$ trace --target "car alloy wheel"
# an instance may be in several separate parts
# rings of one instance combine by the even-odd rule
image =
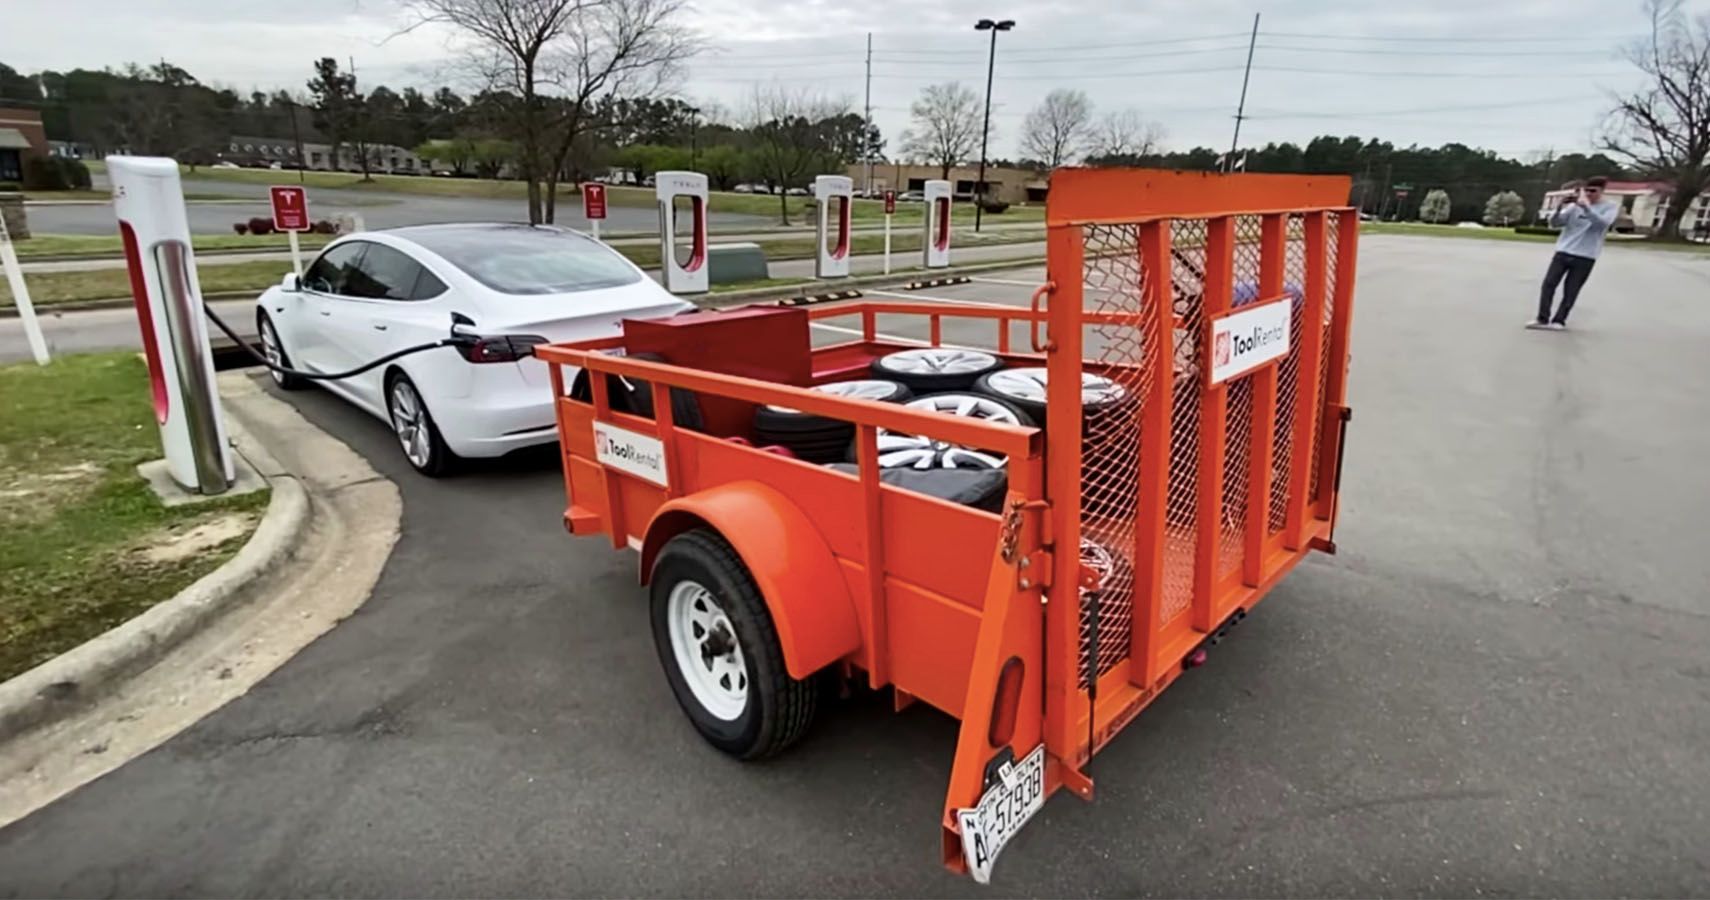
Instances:
[[[1007,459],[1001,455],[925,436],[894,433],[880,428],[877,434],[878,463],[881,468],[912,468],[916,469],[951,468],[993,469],[1006,467]],[[903,405],[910,408],[1016,426],[1029,426],[1034,424],[1025,414],[1014,406],[994,397],[966,392],[947,392],[916,398]]]
[[[407,458],[416,468],[425,470],[431,468],[433,449],[430,427],[425,407],[413,386],[408,380],[400,378],[392,384],[390,405],[391,419],[398,440]]]

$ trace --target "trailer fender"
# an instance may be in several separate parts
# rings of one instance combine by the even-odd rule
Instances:
[[[732,545],[754,578],[775,624],[789,675],[799,680],[860,649],[861,634],[856,613],[840,568],[826,541],[802,510],[775,489],[751,480],[725,484],[670,500],[659,508],[649,523],[641,549],[640,572],[643,584],[649,580],[654,560],[665,543],[679,533],[698,527],[711,527]]]

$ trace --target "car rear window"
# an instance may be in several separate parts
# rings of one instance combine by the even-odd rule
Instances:
[[[642,276],[620,255],[596,241],[568,231],[520,226],[462,230],[449,229],[414,233],[408,236],[415,242],[436,253],[484,285],[504,294],[527,295],[568,293],[615,287],[639,282]]]

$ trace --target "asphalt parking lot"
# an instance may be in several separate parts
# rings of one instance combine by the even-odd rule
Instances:
[[[550,452],[505,460],[447,482],[412,474],[383,425],[319,391],[290,395],[303,413],[360,451],[403,490],[403,535],[374,596],[362,610],[243,697],[152,752],[0,832],[0,894],[31,895],[1050,895],[1702,895],[1710,891],[1710,560],[1705,548],[1710,448],[1710,258],[1612,248],[1591,279],[1567,334],[1525,331],[1548,245],[1382,236],[1361,245],[1340,555],[1305,562],[1200,669],[1174,686],[1092,763],[1097,802],[1058,795],[1004,853],[988,890],[939,869],[937,825],[955,723],[919,705],[894,716],[882,695],[833,707],[796,751],[763,766],[733,763],[703,744],[679,713],[657,665],[632,555],[562,532],[562,481]],[[931,294],[1022,304],[1041,272],[1018,271]]]

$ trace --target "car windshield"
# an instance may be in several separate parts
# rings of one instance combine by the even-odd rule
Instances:
[[[513,226],[461,229],[427,229],[407,235],[411,240],[436,253],[484,285],[500,293],[515,295],[559,294],[611,288],[638,282],[642,276],[614,251],[593,240],[568,231],[519,225]]]

